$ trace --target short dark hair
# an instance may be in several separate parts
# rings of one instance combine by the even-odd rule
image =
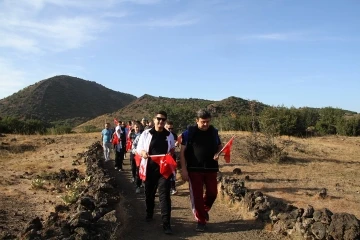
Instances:
[[[207,119],[211,118],[211,114],[208,110],[204,109],[201,109],[197,111],[196,116],[197,119],[201,118],[203,119]]]
[[[173,121],[169,120],[165,123],[168,125],[173,125]]]
[[[158,111],[155,115],[155,116],[159,114],[165,116],[166,119],[167,117],[167,113],[165,111],[161,110],[162,111]]]

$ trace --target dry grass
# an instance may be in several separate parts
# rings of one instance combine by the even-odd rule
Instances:
[[[77,158],[77,154],[85,151],[88,146],[95,141],[100,139],[99,133],[95,133],[85,135],[81,134],[77,134],[53,136],[46,136],[34,135],[30,136],[16,135],[9,135],[0,138],[0,143],[2,147],[0,150],[0,193],[1,191],[0,202],[1,208],[6,212],[7,220],[6,226],[11,226],[11,221],[17,223],[24,221],[29,221],[32,217],[37,216],[45,218],[49,213],[54,210],[55,205],[63,203],[59,197],[60,193],[54,189],[54,185],[46,180],[41,188],[33,187],[33,181],[42,176],[53,173],[58,173],[60,169],[70,170],[76,168],[84,174],[85,168],[84,164],[75,166],[72,165],[73,161]],[[23,146],[29,146],[25,152]]]
[[[233,132],[222,132],[221,135],[226,140],[232,135],[236,135],[232,151],[232,163],[228,165],[224,164],[221,170],[224,174],[231,174],[233,168],[240,167],[243,173],[241,178],[247,175],[250,177],[250,181],[246,182],[245,186],[252,190],[260,190],[265,194],[277,198],[282,199],[299,207],[305,207],[308,203],[317,209],[322,208],[327,208],[334,212],[346,212],[351,213],[360,218],[360,138],[352,137],[342,137],[334,136],[303,139],[302,138],[284,137],[278,140],[290,143],[285,149],[289,154],[290,159],[286,162],[281,164],[269,163],[257,163],[249,162],[241,158],[241,151],[245,150],[245,140],[249,133]],[[328,195],[325,199],[318,198],[318,194],[321,188],[326,188]]]

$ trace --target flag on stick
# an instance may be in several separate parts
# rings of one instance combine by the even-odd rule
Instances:
[[[235,136],[233,136],[225,145],[221,150],[219,153],[220,155],[220,153],[224,153],[224,159],[226,163],[230,163],[230,155],[231,149],[233,142]]]
[[[177,164],[170,154],[162,155],[152,155],[148,156],[151,157],[152,161],[156,162],[160,167],[160,174],[162,174],[166,179],[170,177],[170,175],[176,171]]]
[[[118,125],[119,121],[118,123],[118,120],[114,118],[114,124],[117,125]]]

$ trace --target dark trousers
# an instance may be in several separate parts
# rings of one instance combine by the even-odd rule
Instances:
[[[130,153],[130,162],[132,177],[133,177],[135,181],[136,187],[140,187],[142,182],[142,181],[139,176],[139,167],[136,166],[135,155],[132,153]]]
[[[211,208],[217,196],[217,172],[189,172],[189,182],[190,198],[191,202],[192,210],[196,218],[199,223],[206,223],[206,214]],[[205,195],[203,189],[205,185]]]
[[[135,180],[136,178],[136,166],[135,157],[134,159],[135,155],[132,153],[130,153],[130,164],[132,176]]]
[[[170,188],[174,190],[176,190],[176,175],[173,174],[169,177],[170,181]]]
[[[115,167],[118,167],[120,169],[124,168],[123,167],[124,153],[121,149],[120,153],[119,151],[115,151]]]
[[[155,169],[148,168],[147,170],[145,184],[146,209],[147,215],[152,216],[154,211],[155,203],[155,198],[156,190],[158,189],[161,213],[163,223],[170,224],[171,212],[170,184],[170,180],[163,177],[160,173],[159,168]]]

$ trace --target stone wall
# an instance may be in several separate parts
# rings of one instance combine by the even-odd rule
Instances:
[[[86,165],[86,174],[91,177],[86,187],[79,196],[76,203],[68,205],[57,205],[54,212],[50,213],[49,218],[42,222],[38,217],[29,222],[20,239],[61,239],[65,240],[80,239],[115,239],[121,227],[121,223],[117,219],[115,208],[120,199],[119,191],[115,188],[117,188],[115,179],[111,177],[103,165],[102,148],[98,141],[89,147],[89,150],[83,153],[84,161]]]
[[[237,203],[255,219],[272,225],[272,231],[278,234],[285,235],[298,239],[314,240],[312,239],[327,240],[356,240],[360,239],[360,222],[353,214],[345,213],[333,213],[327,208],[316,210],[310,204],[304,209],[291,205],[279,200],[269,198],[259,191],[250,191],[246,189],[244,180],[228,177],[222,177],[220,175],[218,179],[220,194],[229,197],[233,203]]]

